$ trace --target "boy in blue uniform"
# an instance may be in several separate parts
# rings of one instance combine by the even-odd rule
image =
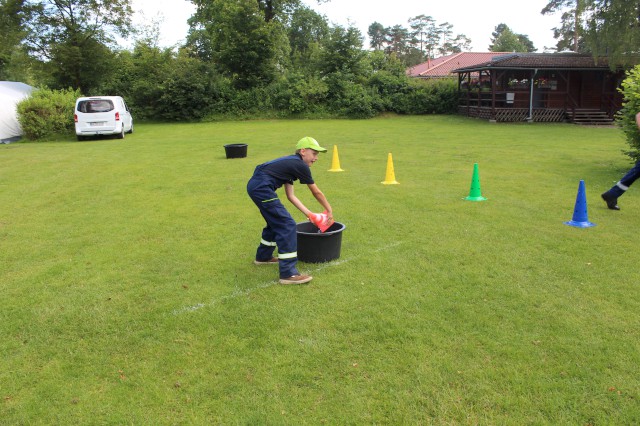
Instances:
[[[612,210],[621,210],[617,203],[619,197],[623,195],[636,180],[640,178],[640,159],[635,164],[633,168],[628,171],[614,186],[607,191],[601,194],[602,199],[606,202],[608,208]],[[636,124],[639,130],[640,128],[640,111],[635,117]]]
[[[294,181],[299,180],[301,184],[306,184],[315,198],[327,212],[327,223],[333,220],[331,206],[322,192],[315,183],[311,174],[310,167],[318,158],[318,153],[327,151],[314,139],[310,137],[304,137],[297,143],[295,154],[270,161],[257,166],[247,185],[247,192],[259,209],[266,223],[254,263],[261,265],[278,263],[281,284],[303,284],[312,280],[312,276],[300,274],[296,267],[297,261],[297,240],[296,223],[279,199],[275,191],[284,185],[286,195],[289,201],[307,217],[313,213],[294,194]],[[277,245],[278,251],[278,258],[273,257],[273,253]]]

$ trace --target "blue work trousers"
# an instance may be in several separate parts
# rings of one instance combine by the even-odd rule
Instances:
[[[621,196],[640,176],[640,161],[638,161],[633,168],[628,171],[622,178],[619,182],[606,192],[609,196],[613,198],[617,198]]]
[[[297,239],[296,222],[280,201],[272,187],[271,180],[268,175],[256,174],[249,181],[247,185],[247,192],[260,211],[267,224],[262,231],[262,238],[256,254],[256,260],[265,261],[272,258],[274,250],[278,247],[279,270],[280,278],[288,278],[299,273],[296,267],[297,261]]]

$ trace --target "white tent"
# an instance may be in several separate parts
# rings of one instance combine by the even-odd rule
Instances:
[[[23,133],[17,117],[16,104],[23,99],[29,96],[33,89],[33,87],[23,83],[18,82],[0,81],[0,143],[7,143],[18,140]]]

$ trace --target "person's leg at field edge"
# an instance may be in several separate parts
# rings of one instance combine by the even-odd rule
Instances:
[[[617,204],[618,198],[624,194],[629,188],[640,176],[640,161],[638,161],[633,168],[628,171],[623,178],[607,191],[600,195],[606,203],[608,208],[612,210],[620,210],[620,208]]]

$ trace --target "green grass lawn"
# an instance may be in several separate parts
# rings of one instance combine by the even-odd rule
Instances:
[[[556,124],[495,124],[445,115],[365,120],[224,122],[204,124],[136,124],[136,132],[124,139],[0,145],[0,336],[0,418],[3,424],[584,424],[640,424],[640,297],[637,272],[640,257],[636,232],[640,225],[640,188],[633,187],[620,201],[621,212],[609,211],[598,195],[615,183],[632,164],[620,152],[627,147],[620,129]],[[277,267],[252,265],[264,220],[246,194],[245,185],[257,164],[292,152],[297,139],[308,134],[330,149],[312,169],[317,183],[332,204],[336,220],[345,224],[341,258],[325,264],[299,264],[301,271],[315,276],[309,285],[288,287],[277,285]],[[562,224],[572,218],[579,180],[585,180],[591,228],[581,229]],[[469,193],[474,163],[479,165],[483,202],[463,201]],[[248,158],[227,160],[223,144],[248,143]],[[388,153],[392,153],[398,185],[383,185]],[[314,211],[322,210],[305,187],[297,185],[296,194]],[[330,173],[333,144],[338,146],[343,173]]]

